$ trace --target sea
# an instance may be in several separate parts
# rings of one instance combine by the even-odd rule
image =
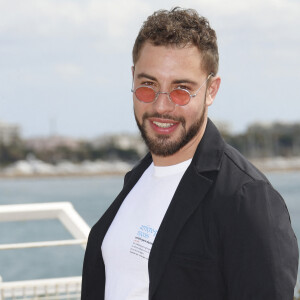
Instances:
[[[53,202],[70,202],[90,227],[98,220],[123,187],[123,176],[100,176],[98,177],[67,177],[45,178],[26,178],[0,179],[0,205]],[[29,249],[7,250],[0,251],[0,275],[5,282],[10,281],[27,280],[73,276],[81,276],[84,254],[84,249],[80,246],[65,246]],[[41,220],[37,221],[0,222],[0,244],[70,239],[72,237],[58,220]],[[282,194],[290,213],[293,228],[298,239],[300,242],[300,172],[274,172],[266,174],[271,183]]]

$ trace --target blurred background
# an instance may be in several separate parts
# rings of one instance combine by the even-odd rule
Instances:
[[[221,88],[213,105],[209,111],[210,118],[217,124],[225,139],[250,159],[256,166],[265,171],[273,184],[284,196],[291,214],[295,232],[300,234],[300,206],[298,202],[300,195],[300,36],[300,2],[296,0],[196,0],[190,1],[124,0],[0,0],[0,204],[7,204],[60,201],[71,201],[90,226],[96,221],[118,193],[122,185],[122,175],[148,151],[139,136],[133,116],[131,86],[132,47],[136,36],[144,20],[156,10],[178,6],[195,9],[209,20],[211,25],[217,32],[220,57]],[[26,259],[11,268],[7,266],[7,257],[0,259],[0,274],[6,280],[11,280],[80,274],[83,251],[71,265],[77,267],[58,267],[54,273],[35,273],[35,268],[29,268],[31,272],[20,271],[17,267],[27,270]],[[17,232],[16,228],[25,227],[14,224],[15,229],[5,229],[1,232]],[[21,231],[16,236],[17,240],[27,235]],[[92,178],[80,177],[83,175],[98,175]],[[53,226],[58,233],[61,227]]]

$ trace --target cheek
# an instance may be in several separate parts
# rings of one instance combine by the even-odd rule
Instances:
[[[200,119],[203,113],[203,111],[205,108],[204,104],[202,102],[201,104],[195,105],[189,108],[185,113],[186,126],[188,127],[190,126]]]
[[[193,121],[198,116],[200,111],[201,111],[201,109],[200,105],[196,106],[197,105],[192,105],[184,107],[185,108],[183,112],[182,113],[185,117],[187,121]]]

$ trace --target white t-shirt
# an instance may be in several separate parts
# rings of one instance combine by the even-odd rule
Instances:
[[[149,254],[157,232],[177,187],[183,175],[192,160],[190,159],[179,164],[165,167],[158,167],[151,164],[127,196],[119,210],[107,232],[102,244],[102,251],[105,267],[106,282],[105,287],[105,300],[148,300],[149,285],[148,264]]]

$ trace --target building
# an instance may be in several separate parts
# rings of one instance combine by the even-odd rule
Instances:
[[[8,145],[17,140],[20,138],[20,128],[18,125],[6,123],[0,121],[0,143],[5,144],[3,145]]]

